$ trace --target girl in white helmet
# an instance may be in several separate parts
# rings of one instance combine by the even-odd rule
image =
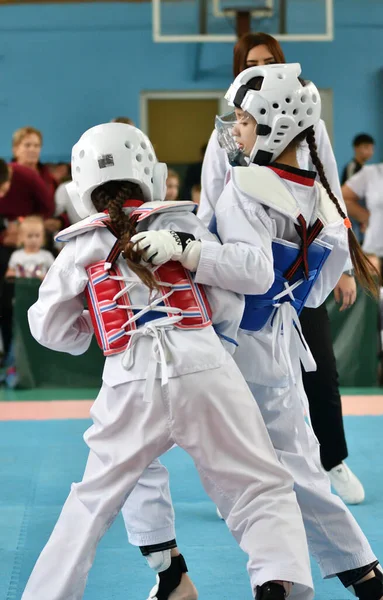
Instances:
[[[325,304],[315,309],[305,307],[300,314],[302,329],[317,364],[317,372],[303,373],[303,382],[308,399],[313,429],[320,444],[321,462],[328,473],[334,489],[347,504],[358,504],[364,500],[365,494],[361,483],[345,462],[348,452],[342,417],[342,410],[334,352],[332,346],[330,324]],[[229,166],[228,154],[219,145],[217,129],[210,138],[204,158],[201,177],[202,189],[198,217],[209,227],[215,205],[224,188],[225,176]],[[286,62],[281,46],[275,38],[262,32],[250,32],[243,35],[234,46],[233,59],[234,78],[247,67]],[[324,121],[321,119],[314,127],[317,151],[332,190],[336,197],[342,197],[337,166]],[[342,310],[351,306],[356,299],[356,284],[353,276],[351,260],[348,262],[334,292],[336,299],[343,298]],[[300,168],[308,170],[316,170],[311,160],[308,146],[305,142],[298,148],[297,157]]]
[[[260,408],[273,443],[281,462],[294,477],[295,489],[304,519],[310,550],[317,561],[324,577],[336,576],[362,600],[380,600],[383,596],[381,569],[367,540],[344,503],[331,492],[329,479],[321,467],[317,440],[304,418],[309,412],[301,374],[301,362],[306,370],[315,370],[315,364],[301,331],[298,314],[304,306],[315,307],[322,304],[339,279],[350,251],[357,277],[364,286],[376,294],[376,287],[370,273],[370,267],[353,234],[343,204],[332,192],[317,154],[313,128],[320,118],[320,96],[314,84],[300,80],[300,64],[251,67],[237,77],[225,97],[235,109],[235,117],[218,121],[219,134],[229,153],[242,152],[250,164],[231,168],[225,187],[215,209],[215,230],[222,244],[208,240],[193,240],[181,256],[182,263],[195,272],[195,281],[245,294],[245,308],[240,327],[235,358]],[[163,261],[178,257],[170,233],[149,232],[138,234],[132,239],[153,264],[158,264],[157,256],[161,248]],[[305,139],[322,184],[315,182],[316,173],[299,169],[296,150]]]
[[[165,197],[166,166],[157,163],[149,138],[132,126],[112,123],[87,130],[73,149],[72,171],[84,212],[92,215],[58,235],[65,246],[40,287],[39,300],[28,312],[31,334],[45,347],[78,355],[86,351],[94,331],[106,358],[101,389],[91,411],[93,424],[84,436],[91,452],[82,482],[74,484],[51,536],[37,562],[23,594],[23,600],[80,600],[98,544],[147,466],[176,443],[192,456],[207,492],[227,518],[227,524],[243,550],[249,554],[248,570],[254,595],[265,600],[281,599],[294,583],[292,596],[312,599],[312,581],[302,520],[293,489],[293,480],[278,461],[257,408],[241,374],[217,335],[233,347],[243,307],[242,297],[217,288],[198,286],[180,262],[165,262],[159,250],[160,267],[149,268],[141,263],[142,250],[135,250],[129,240],[142,229],[172,231],[171,235],[181,255],[193,238],[212,238],[193,214],[194,206],[191,202],[151,202]],[[181,554],[169,560],[170,580],[185,578],[186,566]],[[190,581],[185,593],[169,597],[195,600],[196,592]],[[169,595],[165,588],[157,600]],[[89,310],[83,310],[86,295]]]

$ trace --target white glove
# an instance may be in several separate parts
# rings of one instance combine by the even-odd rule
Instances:
[[[201,253],[201,249],[202,245],[200,241],[196,240],[192,240],[187,246],[183,252],[180,261],[183,266],[190,271],[193,272],[197,271]]]
[[[152,230],[150,231],[142,232],[134,235],[131,239],[131,243],[135,243],[137,249],[142,251],[142,256],[144,260],[154,265],[160,265],[172,260],[179,260],[182,254],[183,250],[181,242],[170,231],[164,230],[156,231]]]
[[[196,244],[199,248],[202,244],[195,240],[193,235],[180,232],[165,230],[156,231],[152,230],[136,234],[131,238],[131,242],[135,244],[137,249],[142,251],[143,259],[154,265],[160,265],[172,260],[179,260],[184,267],[190,270],[196,270],[199,261],[200,249],[197,252]]]

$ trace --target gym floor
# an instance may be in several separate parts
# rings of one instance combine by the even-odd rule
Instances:
[[[80,480],[88,451],[81,437],[89,425],[89,408],[98,391],[92,389],[54,390],[0,391],[0,600],[19,600],[31,570],[56,521],[69,490],[71,482]],[[191,459],[178,447],[168,452],[162,459],[170,471],[172,492],[177,518],[177,537],[180,549],[184,554],[192,577],[199,590],[201,600],[251,600],[252,596],[246,572],[246,557],[237,546],[224,524],[216,517],[215,508],[203,490]],[[365,504],[352,507],[352,511],[365,532],[378,556],[383,556],[383,504],[381,500],[383,466],[379,457],[383,455],[383,396],[380,389],[346,390],[342,394],[349,451],[348,463],[364,484],[366,492]],[[146,600],[155,578],[138,550],[128,544],[120,515],[100,544],[85,594],[85,600]],[[317,566],[313,564],[316,597],[322,600],[346,600],[351,597],[336,579],[325,581],[321,580]]]

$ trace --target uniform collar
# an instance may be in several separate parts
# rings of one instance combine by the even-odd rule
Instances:
[[[309,187],[313,187],[317,175],[315,171],[305,170],[297,168],[287,165],[275,162],[267,166],[272,170],[280,177],[287,180]]]

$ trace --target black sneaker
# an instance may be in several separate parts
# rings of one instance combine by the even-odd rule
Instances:
[[[281,584],[270,582],[268,582],[257,588],[257,591],[255,600],[285,600],[286,596],[285,588]]]

